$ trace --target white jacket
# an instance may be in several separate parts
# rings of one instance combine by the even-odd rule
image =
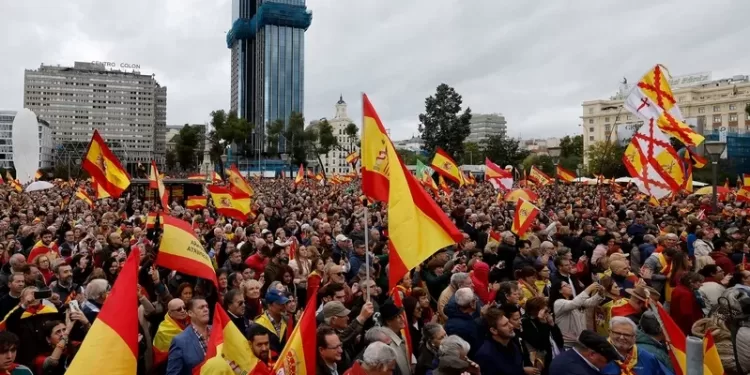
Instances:
[[[694,252],[694,257],[705,256],[710,256],[710,253],[714,250],[713,245],[710,241],[705,241],[701,239],[696,239],[693,244]]]
[[[705,307],[703,310],[707,317],[712,308],[718,305],[718,300],[726,289],[724,286],[719,283],[713,281],[709,281],[703,283],[699,289],[699,291],[702,295],[704,297]]]

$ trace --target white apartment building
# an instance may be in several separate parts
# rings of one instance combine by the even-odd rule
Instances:
[[[327,154],[319,156],[323,166],[318,166],[325,170],[326,175],[333,174],[343,174],[355,171],[350,165],[346,163],[346,157],[352,152],[360,150],[359,143],[360,139],[359,132],[355,137],[351,138],[347,135],[345,131],[348,125],[353,123],[347,113],[347,105],[342,96],[335,106],[336,110],[335,115],[332,119],[326,119],[332,128],[334,136],[337,138],[339,147],[332,150]]]
[[[745,109],[750,103],[750,78],[745,74],[726,79],[712,80],[710,72],[674,77],[671,82],[674,96],[687,123],[701,134],[724,130],[728,132],[746,132],[750,127],[750,118]],[[620,140],[642,123],[634,115],[621,107],[631,87],[623,83],[618,94],[607,100],[596,100],[582,102],[582,120],[584,151],[594,143],[606,140],[608,135],[612,141],[616,141],[620,132]]]
[[[85,151],[94,129],[98,130],[112,150],[130,171],[139,163],[149,163],[153,159],[159,164],[164,165],[166,149],[165,145],[167,88],[160,85],[153,75],[145,75],[134,69],[140,69],[137,65],[123,64],[118,65],[131,71],[109,70],[117,64],[105,62],[75,62],[73,67],[46,65],[42,64],[38,70],[25,70],[24,105],[49,123],[51,129],[56,161],[64,162],[70,158],[79,160]]]
[[[504,116],[499,113],[495,113],[491,114],[473,114],[470,123],[470,128],[471,132],[465,141],[468,142],[480,143],[492,136],[496,135],[500,135],[506,132],[506,127],[507,123]]]
[[[13,124],[17,111],[5,110],[0,110],[0,168],[9,169],[14,169],[13,158],[12,129]],[[39,149],[39,168],[49,168],[53,166],[53,144],[50,126],[48,122],[38,117],[37,119],[38,125],[38,131],[40,144]]]

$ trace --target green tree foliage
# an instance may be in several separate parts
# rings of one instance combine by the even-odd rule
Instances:
[[[547,155],[542,154],[540,155],[534,154],[526,157],[521,163],[526,171],[529,171],[532,166],[535,166],[550,177],[554,179],[554,165],[552,159]]]
[[[199,149],[200,143],[203,136],[204,128],[197,126],[192,126],[185,124],[176,137],[175,142],[175,155],[182,168],[186,170],[195,170],[200,162],[198,158],[202,150]]]
[[[346,151],[351,152],[355,150],[355,146],[360,147],[358,140],[359,129],[355,123],[349,123],[344,130],[344,134],[346,135],[348,147]]]
[[[624,147],[612,142],[603,141],[597,142],[591,145],[588,150],[588,158],[587,173],[590,177],[594,174],[601,174],[607,177],[618,177],[627,176],[628,173],[622,161],[625,149]]]
[[[307,165],[307,161],[308,157],[316,157],[322,166],[322,162],[319,156],[326,154],[338,146],[338,141],[333,133],[333,129],[327,120],[323,120],[316,124],[305,129],[305,120],[303,114],[294,112],[290,116],[286,130],[283,121],[277,120],[268,127],[266,136],[268,143],[267,148],[269,154],[278,154],[278,145],[282,142],[287,146],[286,150],[291,153],[290,157],[292,166]]]
[[[429,162],[426,157],[425,157],[418,152],[413,151],[405,149],[396,149],[396,151],[402,159],[406,165],[413,165],[417,164],[417,160],[418,160],[425,164],[429,164]]]
[[[176,169],[176,164],[178,159],[175,150],[168,150],[166,153],[166,165],[167,171],[171,171]]]
[[[223,110],[216,110],[210,113],[212,130],[209,132],[208,139],[210,143],[209,153],[212,161],[220,165],[222,171],[225,167],[221,161],[221,157],[225,152],[225,146],[234,144],[237,145],[240,149],[248,151],[247,145],[248,137],[254,127],[245,119],[237,117],[236,112],[232,111],[228,113]]]
[[[563,137],[560,141],[561,153],[561,158],[566,158],[574,156],[582,157],[584,156],[583,137],[582,135],[577,135],[573,137],[567,136]]]
[[[480,144],[481,149],[484,150],[484,154],[493,162],[503,168],[507,165],[519,166],[530,154],[528,150],[521,149],[519,141],[509,137],[503,132],[502,134],[494,135],[489,137]],[[481,161],[483,164],[484,160]]]
[[[465,142],[464,147],[463,158],[458,161],[462,164],[484,164],[485,153],[482,147],[478,143],[472,142]]]
[[[462,160],[464,150],[463,143],[470,133],[471,108],[461,111],[462,97],[451,87],[443,83],[438,86],[436,94],[425,99],[425,112],[419,115],[420,124],[418,129],[421,137],[424,142],[423,149],[429,153],[431,158],[436,148],[441,147],[456,160]]]

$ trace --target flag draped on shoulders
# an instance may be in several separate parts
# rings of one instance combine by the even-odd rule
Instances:
[[[153,340],[153,345],[154,365],[158,365],[167,359],[171,342],[174,337],[182,332],[187,327],[188,323],[183,324],[173,319],[167,313],[164,320],[159,326]]]
[[[83,161],[82,167],[102,189],[114,198],[118,198],[130,185],[130,176],[122,166],[119,160],[109,148],[97,130],[94,130],[92,138],[90,142]]]
[[[362,94],[363,112],[363,121],[361,157],[362,167],[362,192],[369,197],[378,201],[387,202],[389,195],[389,170],[392,163],[397,163],[399,159],[389,160],[386,148],[391,142],[383,125],[378,115],[369,100],[366,94]]]
[[[174,217],[168,216],[163,216],[163,232],[159,252],[156,259],[155,264],[179,272],[209,280],[218,285],[215,271],[211,258],[195,235],[193,230],[189,223]]]
[[[140,258],[138,249],[134,247],[122,268],[107,300],[93,323],[68,369],[67,373],[79,375],[99,375],[103,374],[116,375],[131,375],[137,373],[138,343],[138,305],[137,280],[138,266]]]

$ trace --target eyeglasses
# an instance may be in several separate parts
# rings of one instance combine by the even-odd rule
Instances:
[[[333,275],[343,276],[344,274],[343,272],[339,272],[337,273],[333,273]]]
[[[170,310],[170,312],[185,312],[186,310],[184,306],[180,306],[182,307],[179,307],[175,309]]]
[[[632,338],[636,336],[633,334],[626,333],[614,331],[610,331],[613,336],[619,336],[625,338]]]
[[[337,350],[342,348],[342,344],[340,344],[338,345],[333,347],[329,347],[327,345],[325,349],[332,350]]]

